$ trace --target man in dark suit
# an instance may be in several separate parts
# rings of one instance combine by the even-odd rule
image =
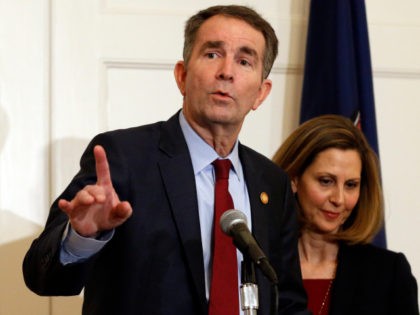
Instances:
[[[277,54],[277,38],[271,26],[254,11],[244,6],[217,6],[201,11],[188,20],[185,31],[184,60],[177,63],[174,72],[179,89],[184,97],[182,109],[167,121],[140,127],[103,133],[93,139],[82,156],[79,171],[66,189],[53,204],[44,231],[33,243],[23,262],[24,277],[28,287],[39,295],[76,295],[84,288],[83,315],[123,314],[162,314],[187,315],[208,314],[208,306],[211,266],[212,225],[213,207],[214,181],[213,160],[229,158],[233,165],[230,171],[229,188],[235,207],[244,211],[248,216],[253,233],[268,257],[278,276],[279,297],[275,302],[272,293],[272,283],[258,271],[257,280],[259,291],[259,314],[269,315],[278,303],[278,314],[306,314],[306,299],[302,285],[297,252],[297,221],[288,178],[279,168],[266,158],[238,142],[238,135],[245,117],[249,111],[257,109],[271,91],[271,81],[267,78]]]

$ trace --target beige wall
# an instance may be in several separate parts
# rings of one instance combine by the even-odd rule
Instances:
[[[183,23],[194,11],[217,2],[185,0],[128,1],[104,0],[0,0],[0,228],[0,236],[0,315],[27,314],[42,315],[65,314],[80,314],[80,298],[38,298],[24,287],[20,269],[21,260],[30,242],[46,219],[50,202],[62,189],[77,169],[80,154],[91,137],[100,131],[166,119],[181,106],[181,100],[172,76],[173,65],[181,56]],[[389,248],[406,253],[416,276],[420,280],[420,252],[415,245],[420,236],[420,202],[418,198],[420,173],[420,127],[417,121],[420,116],[420,57],[420,2],[416,0],[366,0],[372,57],[380,152],[386,201],[386,219]],[[286,135],[297,125],[302,77],[309,0],[246,1],[271,21],[280,38],[280,54],[271,75],[274,85],[272,93],[263,106],[249,116],[241,135],[241,141],[270,157]],[[26,306],[33,312],[23,311]]]
[[[418,181],[420,177],[420,126],[418,117],[420,113],[420,20],[416,13],[420,8],[420,2],[415,0],[406,0],[397,2],[388,0],[366,0],[369,25],[372,61],[374,70],[374,82],[380,155],[382,170],[386,207],[386,229],[389,248],[396,251],[401,251],[405,253],[419,282],[420,278],[420,252],[417,244],[420,239],[420,200],[418,196],[420,192]]]

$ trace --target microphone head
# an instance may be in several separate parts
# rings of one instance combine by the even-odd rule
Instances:
[[[247,225],[247,218],[245,214],[242,211],[234,209],[233,209],[225,211],[221,216],[220,221],[220,226],[221,228],[224,233],[230,235],[231,233],[231,229],[234,225],[239,224],[243,224]]]

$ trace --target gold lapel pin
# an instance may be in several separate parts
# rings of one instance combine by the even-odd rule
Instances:
[[[261,192],[260,197],[261,202],[264,204],[268,204],[269,200],[268,194],[265,192]]]

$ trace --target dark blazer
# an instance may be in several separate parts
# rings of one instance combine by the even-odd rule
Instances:
[[[53,204],[44,230],[31,246],[25,257],[23,264],[24,279],[30,289],[40,295],[76,295],[84,288],[83,314],[90,315],[141,314],[206,315],[208,311],[205,289],[203,255],[201,242],[195,181],[190,155],[180,127],[178,113],[167,121],[134,128],[109,132],[95,136],[81,158],[81,169],[60,197],[69,200],[83,187],[96,181],[94,157],[92,151],[94,145],[101,144],[107,152],[113,184],[121,200],[128,200],[133,208],[133,215],[121,226],[117,228],[111,241],[98,253],[84,262],[62,266],[59,261],[61,235],[67,223],[67,217],[57,206],[57,199]],[[252,215],[253,233],[271,262],[279,277],[280,303],[281,314],[310,314],[305,311],[306,299],[301,280],[297,249],[297,220],[288,178],[281,170],[265,157],[240,144],[239,152],[248,188]],[[259,314],[269,315],[271,306],[271,284],[258,270],[257,275],[260,307]],[[266,192],[270,198],[268,204],[263,204],[260,199],[261,192]]]
[[[345,245],[341,245],[339,251],[336,278],[332,290],[330,315],[395,315],[399,314],[404,315],[419,315],[417,288],[416,280],[412,274],[408,261],[402,253],[397,253],[370,245],[357,245],[351,246]]]

